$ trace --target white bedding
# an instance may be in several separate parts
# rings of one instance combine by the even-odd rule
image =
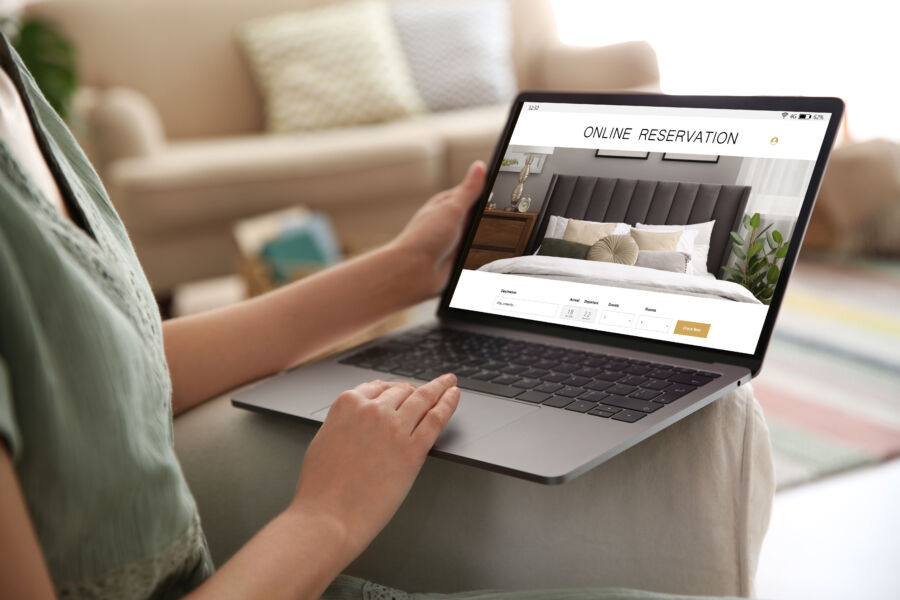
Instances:
[[[723,299],[756,304],[760,303],[747,289],[738,284],[709,277],[689,275],[654,269],[596,261],[536,255],[529,255],[493,261],[480,267],[479,271],[541,277],[553,279],[636,289],[641,289]]]

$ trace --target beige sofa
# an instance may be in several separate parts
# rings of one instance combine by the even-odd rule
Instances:
[[[330,213],[346,246],[357,249],[387,241],[426,198],[457,181],[472,160],[489,158],[508,108],[502,105],[433,115],[388,124],[299,135],[264,135],[262,104],[234,36],[235,26],[249,18],[326,3],[331,0],[130,0],[51,0],[30,5],[28,12],[58,21],[76,42],[84,87],[79,97],[81,137],[99,168],[156,292],[164,293],[177,283],[233,272],[235,256],[230,227],[234,220],[300,203]],[[510,2],[515,66],[519,87],[593,90],[635,88],[653,89],[659,80],[655,54],[647,44],[637,42],[592,49],[563,46],[558,40],[549,0],[514,0]]]

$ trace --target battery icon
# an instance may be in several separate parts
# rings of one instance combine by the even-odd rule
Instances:
[[[802,120],[807,119],[811,119],[812,117],[812,115],[807,113],[802,113],[798,115],[798,118]]]

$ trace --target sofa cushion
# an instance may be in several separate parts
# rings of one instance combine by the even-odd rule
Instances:
[[[516,88],[512,58],[510,54],[510,33],[509,10],[504,0],[452,1],[439,1],[435,2],[405,1],[393,3],[391,8],[397,31],[417,87],[428,108],[437,111],[507,103],[514,97]]]
[[[384,122],[420,112],[424,107],[414,85],[394,30],[387,4],[366,1],[327,6],[318,9],[253,19],[239,28],[239,37],[264,96],[268,131],[277,133],[312,130]]]

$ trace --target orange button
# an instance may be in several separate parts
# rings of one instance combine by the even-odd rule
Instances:
[[[678,320],[673,332],[676,334],[696,337],[707,338],[711,325],[706,323],[702,323]]]

